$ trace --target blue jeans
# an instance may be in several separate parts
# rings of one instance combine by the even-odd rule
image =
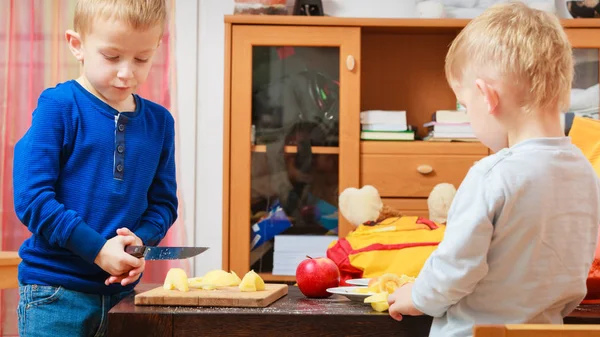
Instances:
[[[73,337],[77,336],[86,337],[103,337],[107,326],[107,315],[109,310],[132,291],[125,292],[113,295],[106,295],[88,294],[65,289],[59,286],[29,285],[20,285],[19,290],[20,299],[17,310],[20,337],[45,337],[56,336]]]

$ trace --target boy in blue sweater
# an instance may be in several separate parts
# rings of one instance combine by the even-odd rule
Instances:
[[[472,337],[473,325],[519,323],[562,324],[564,319],[586,296],[586,281],[595,253],[600,215],[600,183],[589,161],[564,133],[559,114],[568,109],[573,71],[571,46],[557,18],[551,14],[530,8],[521,3],[510,3],[492,7],[470,22],[452,43],[446,58],[446,76],[460,103],[466,106],[474,132],[481,142],[495,152],[472,167],[458,189],[449,211],[445,236],[436,251],[432,253],[414,282],[400,288],[388,298],[390,316],[399,320],[405,315],[419,315],[423,313],[434,317],[430,337]]]
[[[23,262],[19,265],[20,301],[18,307],[20,336],[101,336],[105,332],[107,311],[122,298],[132,291],[144,269],[144,261],[123,252],[127,245],[157,245],[177,218],[177,207],[174,138],[174,119],[164,107],[139,97],[133,92],[146,80],[166,22],[165,0],[79,0],[75,8],[74,29],[66,32],[67,45],[81,65],[82,76],[43,91],[32,117],[32,125],[15,147],[14,158],[14,202],[16,213],[33,235],[23,243],[19,253]]]

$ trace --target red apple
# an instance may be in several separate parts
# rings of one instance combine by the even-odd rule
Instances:
[[[326,298],[333,295],[325,290],[330,288],[339,286],[340,274],[338,267],[331,259],[324,257],[313,258],[308,257],[297,266],[296,273],[296,278],[297,284],[300,290],[306,297],[313,298]]]

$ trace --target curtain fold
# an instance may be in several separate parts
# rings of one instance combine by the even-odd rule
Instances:
[[[66,80],[79,77],[79,66],[67,47],[64,36],[65,30],[72,28],[75,0],[0,0],[0,250],[9,251],[17,251],[21,244],[30,234],[25,226],[20,223],[14,212],[12,190],[12,166],[14,145],[23,135],[31,123],[31,115],[37,103],[37,99],[43,90]],[[141,96],[158,103],[169,109],[175,118],[177,129],[178,116],[175,104],[176,100],[174,52],[174,20],[175,0],[167,0],[170,11],[168,28],[165,33],[151,71],[146,82],[138,91]],[[15,289],[0,291],[0,336],[17,336],[16,317],[16,307],[18,299],[18,293]],[[148,261],[141,283],[162,283],[169,267],[180,267],[189,272],[190,267],[188,261]],[[185,227],[181,215],[160,245],[180,246],[185,244]],[[183,196],[179,193],[180,205],[179,214],[183,214]],[[183,183],[178,169],[178,186]]]

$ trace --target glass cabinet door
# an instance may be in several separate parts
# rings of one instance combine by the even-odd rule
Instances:
[[[231,191],[236,194],[240,192],[243,196],[230,198],[230,239],[231,269],[244,273],[252,268],[267,280],[293,280],[297,264],[308,256],[325,256],[328,245],[338,238],[339,229],[337,205],[341,174],[341,149],[348,145],[341,136],[341,125],[346,117],[343,113],[355,109],[358,123],[358,104],[353,108],[343,90],[352,73],[345,60],[356,56],[342,50],[347,37],[330,33],[311,35],[310,30],[315,32],[332,29],[342,32],[336,28],[299,27],[286,27],[285,31],[291,32],[286,39],[285,32],[270,37],[265,35],[278,29],[274,27],[242,27],[254,30],[254,34],[233,33],[232,66],[232,94],[240,93],[240,97],[232,96],[231,113]],[[358,164],[358,142],[355,156]]]
[[[250,268],[263,273],[271,272],[275,275],[294,275],[297,264],[308,255],[323,256],[329,241],[336,239],[338,224],[337,210],[339,150],[339,47],[322,47],[254,46],[252,54],[252,134],[250,223],[251,227]]]
[[[600,96],[599,63],[599,54],[600,50],[595,48],[576,48],[573,50],[575,71],[571,94],[571,98],[570,107],[568,112],[576,116],[588,117],[595,119],[599,119]]]

